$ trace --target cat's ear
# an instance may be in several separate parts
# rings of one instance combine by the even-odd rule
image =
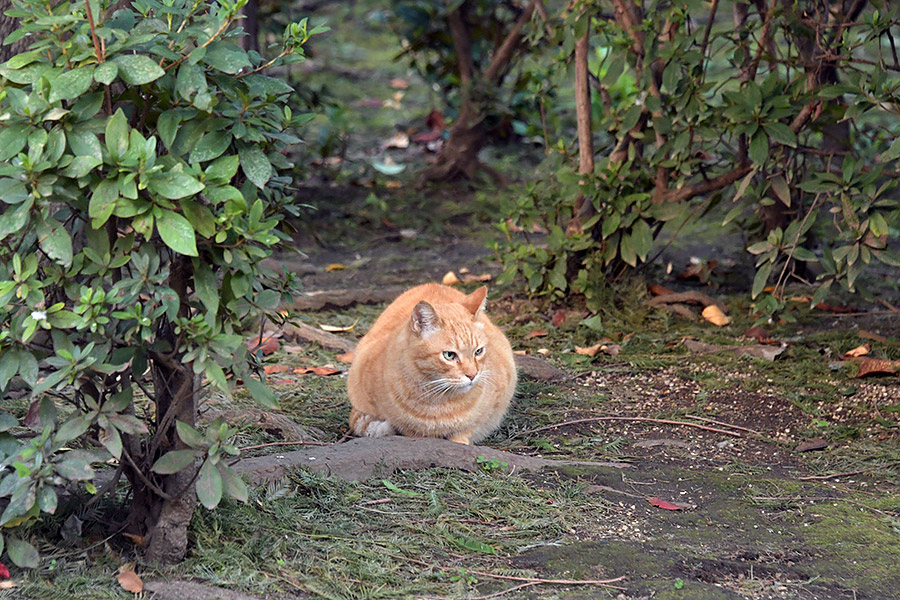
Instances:
[[[486,303],[487,287],[483,286],[466,296],[462,303],[467,310],[474,315],[477,315],[479,311],[484,309]]]
[[[410,325],[413,331],[420,337],[426,338],[439,329],[439,319],[433,307],[427,301],[421,301],[414,307]]]

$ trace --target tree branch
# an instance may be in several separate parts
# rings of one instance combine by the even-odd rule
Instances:
[[[517,20],[493,57],[484,77],[485,82],[492,82],[497,79],[500,73],[510,60],[514,51],[518,46],[523,36],[522,31],[525,25],[529,22],[536,7],[536,0],[532,0]]]

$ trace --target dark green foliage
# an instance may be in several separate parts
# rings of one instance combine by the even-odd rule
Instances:
[[[284,215],[294,213],[285,149],[299,141],[293,132],[309,115],[294,115],[288,103],[293,88],[263,73],[269,66],[302,60],[302,45],[322,28],[308,30],[305,20],[286,28],[282,53],[271,62],[241,49],[231,29],[243,1],[158,3],[148,0],[112,12],[111,3],[14,0],[11,14],[22,21],[13,38],[30,35],[30,49],[0,65],[0,324],[0,387],[7,410],[0,413],[0,497],[9,499],[0,524],[16,528],[6,537],[8,557],[19,566],[36,566],[37,554],[17,533],[42,513],[56,513],[58,487],[79,482],[92,494],[93,465],[114,459],[152,483],[202,461],[195,485],[200,502],[212,509],[224,494],[246,501],[247,489],[223,458],[236,454],[227,425],[215,423],[203,434],[192,427],[193,414],[195,386],[165,398],[161,367],[188,382],[201,377],[226,396],[240,378],[260,403],[274,405],[274,396],[251,372],[252,360],[240,331],[247,319],[258,319],[278,306],[291,278],[262,269],[261,262],[287,237],[276,228]],[[16,389],[24,392],[28,412],[14,410],[6,403]],[[169,415],[154,414],[164,400],[176,407]]]
[[[898,236],[898,181],[900,90],[895,40],[900,34],[900,6],[886,2],[856,3],[866,9],[852,15],[826,2],[809,1],[766,12],[766,3],[720,2],[712,15],[709,4],[684,0],[677,2],[620,3],[633,8],[640,29],[629,28],[625,12],[601,18],[599,4],[588,4],[557,22],[556,36],[563,49],[558,68],[567,70],[575,40],[590,29],[589,71],[596,76],[593,99],[595,166],[593,173],[579,173],[567,142],[556,144],[544,176],[507,209],[511,224],[529,232],[536,223],[551,232],[545,246],[524,243],[504,224],[510,243],[501,253],[506,258],[507,278],[522,274],[535,294],[574,292],[586,295],[590,307],[605,279],[646,261],[664,223],[674,221],[670,234],[686,221],[715,212],[724,227],[739,227],[756,239],[746,250],[757,257],[757,274],[751,290],[762,314],[783,309],[781,294],[788,281],[819,281],[812,303],[818,303],[835,283],[856,292],[858,276],[871,264],[900,266],[900,259],[890,242]],[[767,286],[774,286],[775,293],[762,295]]]

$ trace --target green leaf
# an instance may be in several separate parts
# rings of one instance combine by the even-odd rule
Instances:
[[[216,41],[208,45],[203,60],[206,64],[220,71],[230,74],[235,74],[245,67],[250,67],[251,63],[245,50],[233,42]]]
[[[769,143],[766,134],[760,130],[752,137],[749,147],[749,156],[754,163],[761,165],[765,163],[768,158],[769,150]]]
[[[497,554],[496,549],[485,543],[470,537],[462,535],[460,536],[456,536],[449,533],[445,533],[445,537],[452,543],[460,548],[484,554]]]
[[[292,93],[295,89],[288,84],[283,79],[255,74],[251,74],[244,78],[244,81],[254,95],[258,97],[269,95],[278,96]]]
[[[185,101],[190,101],[194,94],[202,90],[207,90],[207,84],[205,74],[203,69],[195,64],[183,63],[179,68],[176,83],[176,91]]]
[[[635,267],[637,263],[637,254],[635,250],[635,245],[632,234],[625,234],[622,238],[619,246],[621,258],[625,263],[633,267]]]
[[[778,199],[787,207],[791,207],[791,196],[789,187],[784,177],[779,175],[772,178],[770,182],[773,190]]]
[[[79,131],[78,130],[67,133],[67,141],[70,149],[77,158],[82,156],[91,157],[97,160],[100,165],[102,162],[102,150],[100,142],[96,135],[88,131]]]
[[[194,163],[210,161],[222,155],[229,147],[232,141],[233,137],[231,133],[227,131],[217,131],[205,134],[192,150],[189,156],[189,162]]]
[[[195,486],[198,500],[208,509],[213,509],[218,505],[222,497],[223,491],[223,484],[222,477],[215,465],[208,458],[201,467]]]
[[[12,537],[6,537],[6,551],[11,561],[17,566],[21,568],[35,568],[39,566],[40,562],[39,555],[36,549],[28,542]]]
[[[797,146],[797,138],[795,133],[785,124],[778,122],[768,122],[763,124],[765,131],[778,143],[794,148]]]
[[[48,514],[55,514],[58,504],[58,500],[56,492],[51,486],[44,484],[38,490],[36,496],[37,503],[41,511]]]
[[[94,66],[90,65],[63,72],[52,81],[50,85],[51,89],[48,101],[52,103],[62,100],[69,100],[80,96],[88,90],[93,80]]]
[[[40,247],[49,258],[59,264],[65,267],[71,266],[73,257],[73,247],[71,238],[67,230],[60,224],[54,218],[49,221],[38,221],[36,229]]]
[[[179,109],[171,109],[161,113],[157,120],[157,130],[161,140],[166,148],[170,149],[176,137],[178,130],[183,118],[183,112]]]
[[[238,473],[222,461],[218,462],[217,466],[221,476],[224,487],[225,494],[241,502],[247,503],[249,497],[249,492],[245,483]]]
[[[0,162],[5,162],[16,155],[23,150],[27,142],[29,127],[23,124],[16,124],[3,128],[0,132]]]
[[[92,220],[92,228],[97,229],[103,226],[112,214],[118,200],[118,181],[113,179],[104,179],[95,187],[89,203],[89,215]]]
[[[3,203],[12,205],[21,203],[27,199],[30,195],[23,182],[10,178],[2,178],[0,181],[0,199]]]
[[[241,168],[248,179],[259,188],[264,188],[266,184],[272,175],[272,168],[268,159],[260,148],[254,145],[244,145],[239,148],[239,153]]]
[[[162,173],[153,174],[149,181],[149,189],[153,192],[163,197],[171,200],[175,200],[192,196],[200,192],[204,189],[205,185],[195,178],[185,173],[173,170]]]
[[[206,168],[205,172],[207,180],[213,180],[224,183],[230,182],[237,172],[240,162],[240,158],[236,155],[221,156],[215,160]]]
[[[94,156],[76,156],[66,168],[61,170],[61,175],[76,179],[87,175],[96,167],[102,164],[102,160]]]
[[[118,459],[121,457],[123,446],[121,436],[117,428],[111,426],[100,430],[99,440],[112,456]]]
[[[62,445],[81,436],[93,423],[93,419],[90,415],[84,414],[80,414],[70,418],[62,424],[55,435],[54,440],[57,444]]]
[[[215,217],[208,207],[193,200],[183,199],[180,204],[183,212],[185,216],[194,228],[196,232],[205,238],[212,238],[216,233],[216,221]]]
[[[163,242],[174,251],[187,256],[198,256],[194,230],[190,223],[184,216],[169,210],[160,210],[156,218],[156,225]]]
[[[825,281],[817,288],[812,297],[810,303],[810,308],[814,308],[816,306],[826,298],[834,281],[833,279],[828,279],[830,280]]]
[[[886,220],[882,214],[878,212],[870,213],[869,228],[873,235],[877,237],[889,234],[889,227]]]
[[[18,426],[18,421],[14,416],[5,411],[0,410],[0,432],[4,432],[14,427]],[[7,358],[10,355],[8,354],[1,359],[0,360],[0,369],[2,369],[3,360]],[[5,387],[4,383],[0,388]]]
[[[73,481],[91,480],[94,476],[94,470],[84,458],[67,458],[56,464],[55,467],[57,473],[64,478]]]
[[[193,259],[194,275],[194,289],[197,297],[209,313],[214,315],[218,312],[220,295],[217,279],[210,265],[205,261]]]
[[[900,157],[900,137],[897,137],[892,143],[888,150],[881,155],[881,162],[888,162]]]
[[[196,457],[196,452],[191,449],[184,449],[180,450],[173,450],[160,457],[151,467],[151,471],[160,474],[173,474],[178,472],[192,464]]]
[[[19,373],[26,384],[33,387],[37,382],[39,373],[37,360],[33,353],[26,350],[22,350],[18,352],[19,368]]]
[[[260,381],[255,379],[248,373],[243,379],[244,384],[256,402],[262,406],[267,408],[274,409],[278,408],[277,400],[274,394],[265,384]]]
[[[205,449],[209,444],[206,438],[192,426],[180,420],[176,420],[176,429],[179,439],[192,448],[199,449]]]
[[[115,162],[122,158],[128,150],[129,146],[129,128],[127,120],[121,108],[119,108],[113,116],[108,119],[105,131],[105,141],[107,149]]]
[[[751,294],[751,297],[755,299],[763,290],[765,287],[774,265],[774,264],[770,262],[761,266],[758,270],[754,278]]]
[[[31,216],[31,210],[34,203],[30,195],[27,200],[20,204],[13,210],[8,209],[0,215],[0,240],[2,240],[12,233],[19,232],[28,224]]]
[[[94,80],[101,84],[108,85],[114,81],[118,74],[118,66],[116,62],[108,61],[99,65],[94,69],[93,76]]]
[[[132,85],[142,85],[153,81],[163,76],[165,72],[153,59],[146,55],[134,54],[119,54],[112,59],[120,66],[118,70],[120,78],[126,83]]]

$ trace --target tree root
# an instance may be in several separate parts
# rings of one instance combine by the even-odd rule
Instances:
[[[555,460],[519,455],[482,446],[465,445],[438,438],[414,438],[397,436],[378,438],[355,438],[341,444],[313,447],[302,450],[239,460],[233,467],[255,486],[282,478],[291,467],[302,466],[314,471],[349,481],[358,481],[380,476],[387,476],[398,470],[422,470],[436,467],[453,468],[471,472],[484,469],[486,464],[514,472],[521,471],[537,471],[546,467],[577,466],[617,469],[630,467],[627,463]]]

